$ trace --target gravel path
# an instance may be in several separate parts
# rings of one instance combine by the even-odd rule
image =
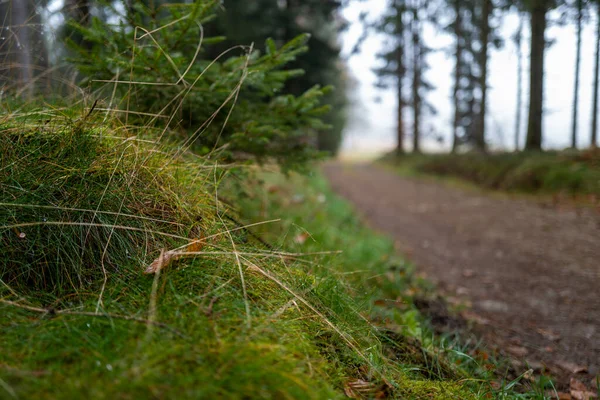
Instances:
[[[371,226],[392,236],[401,250],[417,265],[417,269],[438,285],[443,294],[467,300],[473,306],[467,314],[475,321],[484,340],[534,368],[549,370],[564,388],[573,375],[587,384],[600,372],[600,213],[591,209],[545,207],[527,200],[476,193],[440,184],[402,177],[376,166],[332,163],[325,166],[325,172],[334,190],[348,199]]]

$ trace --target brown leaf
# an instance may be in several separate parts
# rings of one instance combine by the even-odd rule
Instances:
[[[588,400],[597,398],[597,393],[588,390],[588,389],[584,383],[574,378],[571,378],[570,383],[570,394],[573,400]]]
[[[528,354],[528,350],[524,347],[513,345],[509,346],[507,346],[506,351],[513,356],[521,358]]]
[[[573,390],[579,391],[583,391],[587,390],[587,388],[584,383],[574,378],[571,378],[570,381],[570,389]]]
[[[558,366],[566,371],[576,374],[579,373],[585,372],[589,371],[587,366],[580,365],[567,361],[560,361],[562,362],[558,362]]]
[[[300,244],[304,244],[309,237],[309,234],[305,232],[295,236],[294,241],[295,243]]]
[[[479,315],[472,311],[466,310],[465,310],[460,313],[463,318],[467,320],[472,321],[478,324],[483,325],[488,325],[490,321],[487,319]]]
[[[536,331],[542,335],[542,336],[548,340],[553,341],[557,341],[560,339],[560,335],[550,330],[543,329],[541,328],[537,328]]]
[[[572,400],[571,394],[563,392],[558,392],[557,395],[558,400]]]
[[[204,237],[197,239],[188,244],[181,252],[201,252],[205,245]]]
[[[474,276],[475,272],[471,269],[465,269],[462,273],[463,276],[468,278]]]
[[[187,253],[192,253],[199,252],[204,248],[205,242],[203,238],[199,238],[194,240],[181,249],[164,252],[149,265],[144,272],[146,274],[155,274],[159,269],[163,269],[169,266],[174,261],[186,256],[193,256],[193,254],[184,254]]]
[[[171,262],[175,259],[175,253],[170,251],[166,252],[161,252],[158,258],[157,258],[148,266],[144,272],[146,274],[154,274],[163,269],[169,266]]]
[[[586,391],[571,390],[570,395],[571,393],[571,398],[574,400],[586,400],[595,399],[597,398],[597,394],[592,392]]]

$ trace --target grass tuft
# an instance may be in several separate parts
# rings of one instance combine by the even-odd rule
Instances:
[[[203,229],[203,219],[209,216],[212,205],[202,189],[180,196],[182,183],[175,179],[184,164],[171,165],[159,174],[167,159],[159,147],[128,137],[127,132],[111,131],[113,138],[101,137],[92,124],[81,124],[58,115],[44,122],[39,114],[22,118],[15,118],[0,125],[0,189],[0,222],[0,244],[6,250],[4,262],[0,266],[0,279],[10,286],[61,292],[83,290],[96,283],[108,273],[116,273],[126,265],[144,262],[166,248],[198,235]]]

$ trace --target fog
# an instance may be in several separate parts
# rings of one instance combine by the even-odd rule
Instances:
[[[366,40],[360,54],[349,57],[350,51],[363,30],[357,16],[364,10],[368,10],[372,18],[380,15],[386,4],[386,0],[370,0],[364,3],[352,5],[344,10],[344,16],[352,24],[342,38],[344,53],[348,58],[348,68],[357,83],[351,93],[352,104],[349,109],[350,117],[343,146],[343,153],[376,153],[392,149],[395,144],[396,114],[395,90],[381,90],[373,87],[377,79],[371,69],[377,65],[376,53],[381,49],[385,37],[373,35]],[[546,52],[545,64],[544,125],[544,148],[564,148],[570,144],[576,39],[574,23],[562,27],[552,23],[547,30],[547,40],[552,42]],[[515,13],[509,13],[502,19],[501,35],[505,40],[502,48],[490,50],[488,93],[489,109],[486,124],[488,142],[492,148],[514,149],[514,143],[517,85],[517,64],[516,47],[510,38],[517,29],[520,17]],[[438,111],[438,115],[424,115],[422,128],[425,135],[432,132],[445,139],[441,144],[433,139],[432,135],[423,139],[424,150],[435,151],[448,150],[452,142],[451,124],[453,112],[451,99],[453,60],[452,54],[447,52],[454,43],[450,36],[429,26],[423,31],[426,44],[438,50],[427,56],[431,67],[425,77],[437,88],[428,94],[428,99]],[[591,16],[584,27],[582,38],[582,53],[580,87],[578,144],[582,147],[588,146],[590,141],[592,86],[595,38],[595,16]],[[524,26],[523,99],[521,143],[525,140],[528,102],[529,34],[527,20]],[[410,110],[406,109],[405,117],[407,132],[411,132]],[[550,21],[556,21],[560,17],[556,11],[549,14]]]

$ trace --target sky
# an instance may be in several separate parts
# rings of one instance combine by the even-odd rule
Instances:
[[[351,105],[348,111],[349,120],[341,153],[376,153],[391,150],[395,147],[396,111],[396,98],[393,90],[381,90],[374,87],[377,78],[371,69],[377,65],[376,53],[382,48],[383,36],[370,36],[363,46],[361,53],[348,59],[348,68],[355,81],[355,87],[350,94]],[[547,31],[546,37],[554,43],[546,50],[544,100],[545,115],[543,125],[545,148],[562,148],[570,146],[576,41],[576,30],[574,24],[563,26],[552,25]],[[517,84],[517,63],[516,48],[510,38],[518,28],[519,16],[513,13],[502,18],[500,29],[505,40],[504,47],[490,51],[488,91],[489,114],[486,123],[488,140],[494,148],[514,149]],[[430,151],[441,151],[449,149],[452,135],[451,124],[453,111],[451,99],[452,77],[454,61],[451,55],[441,50],[428,55],[431,68],[427,73],[427,79],[437,88],[428,94],[428,99],[438,111],[437,116],[425,116],[422,130],[442,136],[445,141],[441,144],[431,139],[424,140],[423,147]],[[583,147],[589,146],[590,140],[593,70],[595,47],[595,19],[593,14],[583,29],[580,87],[578,143]],[[355,3],[343,10],[343,15],[350,23],[350,28],[342,35],[343,54],[348,57],[351,49],[363,30],[357,16],[363,11],[368,11],[372,19],[382,14],[387,0],[368,0],[361,3]],[[529,39],[528,22],[526,20],[524,32],[523,98],[521,144],[526,133],[528,98]],[[429,27],[424,31],[424,39],[429,46],[438,49],[450,48],[453,44],[452,37]],[[558,19],[558,13],[553,12],[548,16],[553,20]],[[409,121],[406,128],[411,129]]]

